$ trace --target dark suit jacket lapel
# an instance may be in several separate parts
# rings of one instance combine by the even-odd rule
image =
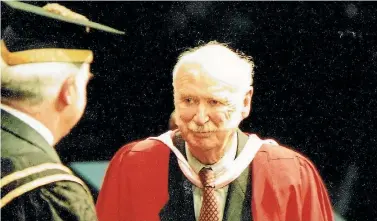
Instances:
[[[225,207],[223,220],[232,221],[252,221],[251,210],[251,180],[250,171],[249,167],[243,171],[240,176],[229,185],[226,204]],[[238,143],[237,152],[236,156],[238,156],[244,147],[247,141],[248,136],[239,130],[237,131]]]
[[[175,154],[171,152],[169,162],[169,175],[168,185],[169,199],[167,203],[161,211],[160,216],[161,221],[172,221],[181,220],[194,221],[195,219],[193,200],[192,184],[184,175],[181,171],[178,164]],[[174,145],[186,156],[184,142],[182,138],[178,134],[173,140]]]
[[[57,162],[60,162],[60,159],[57,154],[55,149],[49,145],[45,139],[36,131],[28,125],[16,117],[9,113],[1,109],[1,128],[6,131],[13,134],[17,137],[24,140],[41,149]]]

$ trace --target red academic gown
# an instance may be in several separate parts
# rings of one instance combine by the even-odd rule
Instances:
[[[177,164],[176,159],[168,147],[160,141],[152,140],[145,140],[138,142],[134,142],[124,146],[116,154],[111,161],[104,180],[96,205],[99,221],[144,221],[167,220],[195,220],[193,213],[192,192],[191,184],[183,176]],[[238,220],[269,221],[334,221],[332,209],[328,194],[323,182],[314,165],[306,158],[293,150],[280,146],[265,144],[260,149],[251,163],[249,176],[252,184],[247,188],[252,189],[247,197],[251,199],[248,204],[243,202],[243,210],[247,211],[247,215],[238,215],[245,217]],[[233,220],[236,215],[228,215],[227,220]],[[233,197],[236,201],[241,195]]]

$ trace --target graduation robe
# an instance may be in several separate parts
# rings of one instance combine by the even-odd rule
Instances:
[[[39,133],[19,119],[6,111],[1,110],[1,199],[0,203],[2,220],[11,221],[40,221],[44,220],[55,221],[69,220],[82,221],[93,221],[97,220],[94,202],[87,186],[66,167],[62,163],[54,148],[47,143],[47,142]]]
[[[192,184],[183,174],[179,168],[175,154],[162,142],[155,140],[144,140],[130,143],[121,148],[115,155],[111,161],[108,169],[96,204],[97,214],[100,221],[110,220],[119,221],[190,220],[195,221],[193,201]],[[229,186],[223,220],[286,221],[333,221],[332,207],[324,184],[314,165],[305,157],[294,151],[281,146],[265,144],[260,148],[249,167],[235,180]],[[237,131],[238,139],[237,155],[240,153],[247,140],[248,136],[240,131]],[[180,148],[182,153],[185,148]]]

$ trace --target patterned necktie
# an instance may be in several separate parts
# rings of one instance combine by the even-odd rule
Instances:
[[[199,173],[199,176],[201,181],[203,185],[204,186],[202,190],[203,192],[203,197],[202,206],[200,212],[199,221],[219,221],[219,211],[215,196],[215,192],[213,184],[214,180],[214,173],[211,168],[202,168]]]

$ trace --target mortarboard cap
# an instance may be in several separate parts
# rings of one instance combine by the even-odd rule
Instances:
[[[91,63],[93,59],[93,52],[89,48],[89,43],[91,36],[92,30],[98,30],[115,34],[124,34],[124,32],[115,29],[101,24],[90,21],[84,16],[74,12],[56,3],[48,4],[43,7],[41,7],[17,1],[2,1],[2,18],[4,9],[6,9],[4,14],[7,19],[1,25],[5,28],[2,32],[1,49],[1,54],[4,61],[9,65],[14,65],[41,62],[82,62]]]

